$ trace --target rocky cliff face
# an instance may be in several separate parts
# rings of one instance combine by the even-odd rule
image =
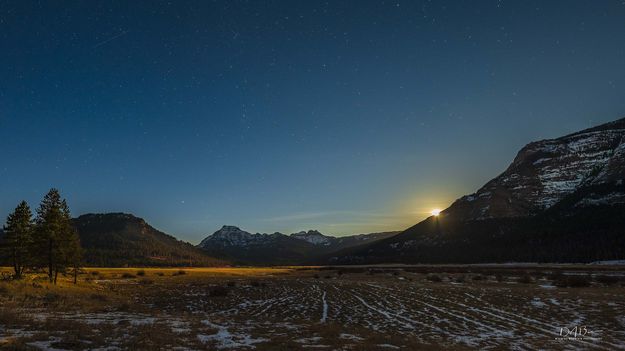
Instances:
[[[335,254],[329,259],[329,263],[372,263],[393,262],[416,263],[466,263],[489,262],[584,262],[625,259],[625,118],[559,138],[534,142],[527,145],[519,152],[507,170],[487,183],[475,193],[461,197],[437,217],[430,217],[397,235],[359,248],[344,250]]]
[[[552,207],[566,196],[586,186],[622,182],[625,177],[625,119],[620,120],[559,138],[530,143],[521,150],[507,170],[497,177],[490,181],[475,193],[460,198],[447,210],[443,211],[443,215],[463,220],[469,220],[493,218],[531,216]],[[616,193],[594,201],[620,201],[625,195]],[[581,200],[580,204],[592,203],[593,199],[587,201]]]

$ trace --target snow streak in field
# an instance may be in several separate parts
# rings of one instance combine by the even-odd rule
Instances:
[[[323,312],[322,317],[320,321],[321,323],[325,323],[327,319],[328,313],[328,305],[326,299],[326,293],[324,290],[322,297],[323,308]]]

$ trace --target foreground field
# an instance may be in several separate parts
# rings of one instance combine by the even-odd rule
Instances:
[[[349,350],[438,349],[625,349],[625,288],[619,267],[572,267],[441,266],[418,266],[414,267],[285,268],[161,269],[85,269],[75,287],[68,278],[58,286],[49,286],[43,276],[31,275],[27,280],[0,282],[0,348],[11,349],[81,350],[157,350],[237,349],[284,350],[314,348]]]

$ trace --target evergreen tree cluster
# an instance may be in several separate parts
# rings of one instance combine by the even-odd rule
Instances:
[[[36,270],[44,270],[47,274],[50,282],[56,284],[59,273],[65,274],[69,269],[73,267],[74,283],[76,283],[78,270],[81,262],[82,251],[78,234],[72,224],[70,211],[66,201],[61,196],[57,189],[51,189],[44,197],[34,217],[28,204],[23,200],[8,217],[4,230],[4,235],[2,239],[2,250],[12,264],[14,279],[21,279],[27,269]]]

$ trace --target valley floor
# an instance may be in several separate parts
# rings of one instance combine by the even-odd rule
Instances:
[[[21,281],[0,281],[0,349],[89,350],[196,350],[233,349],[282,350],[307,349],[350,350],[481,349],[593,349],[602,350],[625,349],[625,278],[620,268],[604,266],[536,266],[528,267],[498,266],[302,267],[270,268],[126,269],[89,268],[81,274],[78,285],[72,285],[69,276],[57,286],[48,285],[42,275],[32,275]]]

